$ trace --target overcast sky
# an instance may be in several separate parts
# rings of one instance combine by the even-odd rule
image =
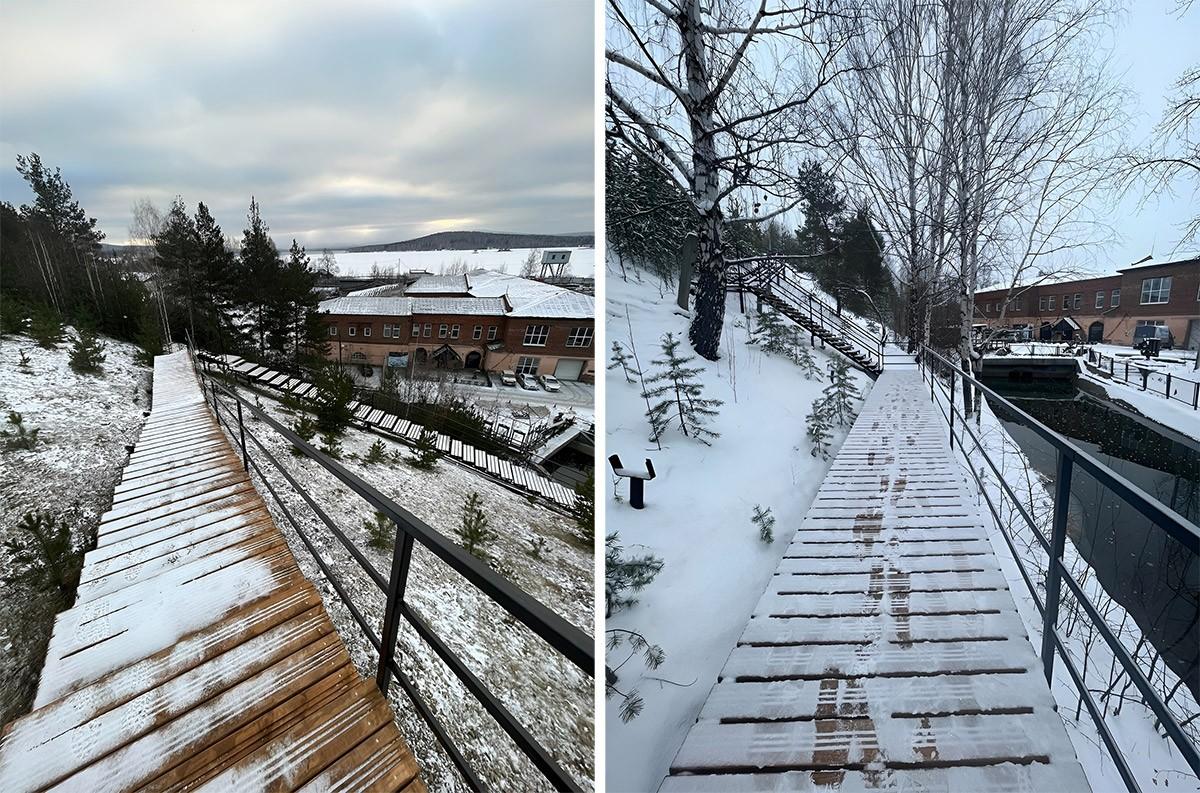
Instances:
[[[311,247],[395,241],[441,230],[470,229],[548,233],[590,231],[593,226],[593,38],[594,8],[591,0],[402,0],[318,2],[263,0],[240,2],[74,2],[2,0],[0,15],[0,197],[18,205],[31,199],[14,167],[16,154],[37,151],[47,165],[60,166],[78,198],[114,243],[127,240],[131,204],[143,196],[164,207],[179,194],[191,208],[204,200],[228,234],[240,235],[250,197],[256,195],[277,244],[286,247],[293,236]]]

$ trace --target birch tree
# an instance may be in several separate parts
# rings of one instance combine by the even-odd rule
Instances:
[[[797,149],[812,143],[811,104],[839,73],[838,56],[853,34],[857,19],[830,3],[803,3],[792,0],[761,0],[756,7],[734,0],[608,0],[608,35],[606,87],[606,132],[647,162],[656,164],[685,191],[694,209],[698,247],[695,300],[689,338],[698,355],[710,360],[718,359],[725,298],[725,258],[721,232],[725,222],[756,222],[789,212],[800,201],[794,190]],[[722,207],[738,195],[753,212],[747,216],[726,221]]]

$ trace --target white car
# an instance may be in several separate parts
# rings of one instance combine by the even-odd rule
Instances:
[[[539,379],[542,386],[546,391],[553,392],[558,392],[561,387],[560,381],[552,375],[543,375],[539,377]]]
[[[512,371],[506,370],[501,372],[501,381],[503,385],[510,386],[517,386],[517,375]]]
[[[517,380],[521,387],[527,390],[538,390],[538,385],[534,376],[522,372],[516,375]]]

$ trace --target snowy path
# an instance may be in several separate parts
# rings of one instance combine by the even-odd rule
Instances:
[[[1053,701],[957,461],[947,449],[942,421],[910,360],[889,349],[886,366],[701,711],[675,759],[661,791],[880,789],[951,791],[1086,791],[1088,786]]]
[[[304,576],[205,403],[185,353],[155,359],[154,406],[98,529],[97,547],[86,555],[75,606],[57,616],[33,712],[11,724],[0,742],[0,791],[38,790],[51,786],[93,791],[210,785],[214,789],[294,789],[308,783],[321,789],[380,787],[423,792],[416,763],[394,723],[392,711],[375,686],[357,673],[314,588]]]

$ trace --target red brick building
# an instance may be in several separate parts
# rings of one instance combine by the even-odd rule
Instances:
[[[343,364],[421,368],[508,370],[535,375],[552,374],[563,380],[594,381],[594,298],[555,286],[504,274],[483,271],[455,276],[423,276],[406,289],[401,286],[380,287],[321,302],[320,306],[329,332],[329,357]]]
[[[1176,347],[1194,349],[1200,348],[1200,258],[1174,262],[1138,265],[1121,269],[1116,274],[1013,289],[976,292],[975,299],[975,322],[993,327],[1030,327],[1036,340],[1070,335],[1094,342],[1131,345],[1135,328],[1143,324],[1165,325],[1172,332]]]

